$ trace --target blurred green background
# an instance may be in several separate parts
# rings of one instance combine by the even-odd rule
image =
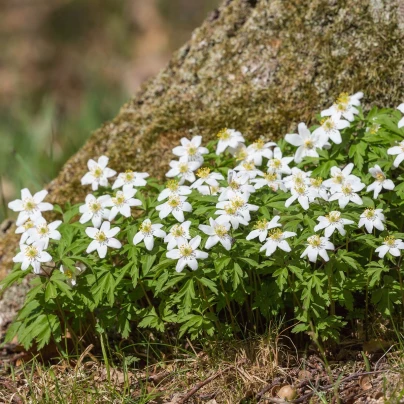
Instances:
[[[0,194],[1,198],[0,221],[12,213],[7,209],[7,202],[19,196],[19,190],[27,186],[33,193],[39,190],[56,175],[65,161],[80,148],[92,131],[105,121],[114,117],[120,107],[136,90],[143,81],[155,75],[167,62],[172,52],[184,43],[193,31],[214,8],[219,5],[220,0],[0,0],[0,41],[2,48],[0,55]]]

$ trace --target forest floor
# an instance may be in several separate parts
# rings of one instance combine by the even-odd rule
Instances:
[[[168,404],[203,403],[212,404],[227,403],[231,404],[274,403],[334,403],[349,404],[372,403],[404,403],[404,355],[393,343],[389,346],[382,341],[371,341],[364,344],[357,341],[342,341],[331,353],[308,346],[305,352],[299,352],[287,336],[278,338],[258,337],[242,341],[224,342],[208,347],[202,347],[189,341],[182,347],[166,349],[160,344],[153,342],[138,347],[131,345],[130,350],[117,348],[98,352],[91,344],[79,357],[74,355],[62,359],[51,346],[37,354],[25,351],[17,345],[7,344],[0,353],[0,403],[135,403]]]

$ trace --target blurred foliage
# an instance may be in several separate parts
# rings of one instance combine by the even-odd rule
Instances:
[[[56,0],[23,3],[18,7],[11,3],[0,3],[0,42],[4,45],[0,57],[0,158],[0,222],[11,213],[7,211],[7,202],[17,197],[21,188],[28,187],[34,192],[40,189],[56,175],[66,160],[80,148],[93,130],[116,115],[121,105],[128,99],[142,81],[154,75],[168,60],[171,52],[187,40],[191,32],[220,1],[216,0],[123,0]]]

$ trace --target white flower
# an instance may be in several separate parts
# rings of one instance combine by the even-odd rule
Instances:
[[[267,238],[268,234],[268,230],[273,229],[273,228],[283,226],[279,223],[278,222],[281,216],[274,216],[276,217],[272,218],[270,222],[269,222],[265,219],[258,221],[253,230],[248,234],[246,238],[247,240],[251,240],[257,237],[259,238],[260,242],[262,242]]]
[[[21,268],[22,270],[26,270],[30,265],[32,266],[35,274],[41,274],[41,263],[53,261],[51,255],[45,251],[43,251],[44,247],[43,243],[39,242],[36,242],[31,245],[21,244],[20,247],[21,251],[13,258],[13,262],[18,262],[22,263]]]
[[[248,204],[249,194],[239,194],[237,195],[232,195],[228,201],[221,201],[216,204],[217,208],[221,209],[225,208],[226,205],[231,204],[237,211],[239,213],[248,221],[252,220],[251,219],[249,211],[256,211],[260,208],[256,205]]]
[[[393,190],[395,186],[393,182],[389,179],[386,179],[386,176],[378,165],[373,166],[375,167],[369,169],[369,171],[372,176],[372,177],[376,179],[372,184],[367,187],[367,192],[369,192],[373,190],[374,192],[373,198],[376,199],[383,188],[389,190]]]
[[[400,112],[404,113],[404,103],[401,103],[397,108]],[[403,119],[402,117],[398,123],[398,128],[400,128],[404,126],[404,116]]]
[[[363,96],[363,92],[358,92],[351,96],[346,93],[342,93],[337,99],[335,103],[329,108],[321,112],[321,117],[327,116],[331,116],[338,119],[342,117],[346,119],[351,122],[354,120],[354,115],[360,113],[356,107],[360,105],[360,100]]]
[[[210,226],[206,225],[199,225],[199,228],[201,231],[209,236],[204,247],[208,250],[219,242],[225,249],[229,251],[232,245],[232,237],[228,234],[230,229],[230,223],[220,223],[216,221],[212,218],[209,218]]]
[[[388,149],[387,152],[390,155],[397,155],[397,156],[394,161],[393,165],[397,168],[404,159],[404,140],[400,142],[398,146],[394,146]]]
[[[53,209],[53,205],[49,203],[42,202],[48,193],[46,190],[35,193],[33,197],[30,192],[27,188],[21,189],[21,200],[17,199],[11,202],[9,202],[8,207],[12,210],[16,212],[20,212],[16,222],[17,227],[23,224],[29,219],[33,221],[37,218],[42,216],[42,211],[48,211]]]
[[[249,178],[248,174],[244,172],[238,173],[233,170],[229,170],[227,178],[228,187],[224,188],[221,193],[219,197],[219,201],[224,201],[230,199],[230,197],[234,196],[238,194],[250,194],[255,192],[255,188],[249,182]]]
[[[334,245],[329,241],[328,237],[320,237],[317,235],[313,235],[307,239],[308,244],[307,247],[301,255],[300,258],[308,256],[310,262],[316,262],[319,254],[325,261],[330,261],[326,250],[334,250]]]
[[[122,191],[120,190],[116,192],[115,196],[110,198],[105,202],[105,206],[112,207],[109,215],[108,220],[112,221],[116,216],[119,213],[125,217],[131,217],[131,207],[135,206],[139,206],[143,203],[138,199],[133,198],[137,191],[137,190],[127,185],[124,186]]]
[[[330,139],[336,144],[340,144],[342,141],[340,130],[344,129],[350,126],[350,124],[347,120],[339,119],[335,116],[331,116],[321,120],[321,126],[313,131],[313,135],[317,135],[326,142]]]
[[[59,221],[54,221],[48,224],[46,220],[42,217],[35,220],[35,226],[27,231],[29,236],[27,240],[27,244],[31,244],[35,242],[41,242],[44,247],[42,248],[46,249],[48,248],[50,239],[55,240],[60,240],[61,236],[60,232],[56,229],[61,225],[62,221],[58,220]]]
[[[400,250],[404,250],[404,244],[401,239],[395,239],[395,237],[391,236],[387,236],[386,238],[385,236],[382,246],[377,247],[375,251],[375,252],[379,253],[379,257],[382,258],[389,252],[391,255],[396,256],[400,256]]]
[[[313,194],[316,194],[323,199],[327,201],[328,201],[329,197],[329,195],[327,187],[325,187],[323,179],[320,177],[316,177],[318,178],[310,178],[309,180],[310,184],[309,189]]]
[[[191,238],[189,232],[189,230],[191,223],[190,221],[186,221],[179,224],[175,224],[170,230],[169,234],[164,238],[164,242],[168,243],[167,246],[167,250],[171,250],[175,247],[188,242],[186,241]]]
[[[240,144],[245,142],[245,140],[240,132],[237,131],[233,129],[229,129],[225,128],[220,131],[217,135],[219,139],[217,146],[216,153],[218,155],[222,153],[229,147],[233,149],[237,149],[237,148]]]
[[[179,246],[179,249],[174,249],[167,252],[166,255],[169,258],[178,260],[176,267],[176,271],[180,272],[187,266],[193,270],[198,270],[198,264],[197,259],[206,259],[208,256],[208,254],[197,249],[200,244],[201,240],[201,236],[195,236],[189,243],[185,243]]]
[[[274,191],[277,191],[279,188],[285,191],[287,190],[284,186],[282,181],[277,173],[269,170],[267,173],[262,173],[262,178],[257,178],[250,181],[254,183],[255,190],[256,189],[260,189],[265,186],[267,186]]]
[[[133,240],[133,244],[136,245],[144,240],[145,246],[150,252],[154,246],[154,237],[164,238],[166,235],[165,231],[160,229],[164,226],[161,224],[152,224],[150,219],[145,219],[142,223],[140,227],[139,232],[134,236]]]
[[[351,183],[345,182],[342,186],[340,191],[336,192],[329,197],[329,201],[338,200],[340,208],[343,209],[350,201],[358,205],[362,205],[364,203],[357,193],[362,190],[365,186],[365,184],[358,182]]]
[[[253,162],[255,166],[260,166],[262,165],[263,157],[270,159],[273,157],[273,151],[269,148],[276,145],[277,144],[273,142],[269,142],[265,143],[262,139],[259,139],[247,147],[248,156]]]
[[[349,163],[342,171],[339,167],[335,166],[331,167],[330,174],[331,172],[331,178],[324,181],[323,185],[329,188],[331,193],[340,192],[342,187],[344,183],[349,182],[351,183],[360,182],[360,178],[356,176],[351,174],[354,167],[353,163]]]
[[[346,233],[343,225],[347,225],[355,223],[351,220],[345,219],[341,217],[341,212],[337,211],[331,211],[328,215],[324,216],[319,216],[317,220],[320,222],[314,227],[314,231],[325,229],[324,235],[329,238],[334,232],[336,229],[343,237]]]
[[[171,161],[169,164],[171,168],[166,174],[167,177],[177,177],[178,175],[179,180],[179,184],[182,185],[185,181],[194,182],[196,178],[195,177],[194,171],[200,167],[200,163],[195,161],[188,162],[178,161]]]
[[[28,219],[25,223],[18,227],[17,228],[15,232],[17,234],[21,234],[20,243],[20,244],[24,244],[28,238],[30,234],[27,232],[35,226],[34,222],[30,219]]]
[[[206,167],[197,170],[196,174],[199,178],[190,186],[190,188],[194,188],[199,190],[199,188],[205,184],[206,184],[212,187],[218,187],[219,185],[218,180],[224,180],[224,178],[222,174],[214,172],[210,172],[210,169]]]
[[[374,227],[375,228],[379,230],[383,232],[384,228],[383,222],[385,219],[385,217],[383,213],[382,214],[382,209],[369,209],[371,208],[367,209],[360,215],[360,219],[358,224],[358,228],[361,228],[364,224],[368,233],[372,233]]]
[[[182,146],[178,146],[173,149],[173,154],[180,157],[180,160],[187,162],[191,161],[195,161],[199,163],[203,163],[204,159],[202,155],[209,153],[208,149],[204,147],[200,147],[202,139],[202,136],[195,136],[190,140],[184,137],[180,141]]]
[[[103,219],[108,219],[110,215],[110,211],[105,208],[107,202],[109,201],[110,197],[109,195],[104,195],[96,198],[93,194],[86,195],[85,204],[79,207],[79,211],[82,215],[79,221],[83,224],[89,222],[87,221],[92,220],[93,226],[99,228]]]
[[[186,196],[173,195],[168,198],[168,201],[160,205],[156,206],[156,210],[160,212],[159,215],[160,219],[164,219],[166,217],[171,214],[180,222],[184,221],[184,212],[192,212],[192,207],[190,203],[186,202],[187,198]]]
[[[291,170],[291,175],[288,176],[283,179],[284,187],[285,185],[286,189],[290,189],[296,186],[303,185],[307,185],[307,187],[310,183],[310,178],[311,172],[305,172],[300,169],[294,166]]]
[[[105,258],[107,251],[108,247],[118,249],[122,247],[121,242],[114,237],[120,230],[118,227],[110,228],[110,221],[104,221],[99,229],[94,227],[88,227],[85,231],[88,236],[93,239],[87,248],[86,253],[90,253],[96,250],[100,258]]]
[[[223,190],[223,188],[218,185],[219,186],[215,186],[204,185],[197,187],[198,192],[203,195],[216,195],[220,194]]]
[[[273,154],[273,158],[270,159],[267,164],[270,170],[279,174],[287,174],[287,175],[291,174],[291,169],[289,165],[293,160],[295,158],[291,157],[282,157],[282,153],[280,148],[279,147],[275,147]]]
[[[248,221],[244,216],[232,203],[228,202],[224,207],[224,208],[215,212],[216,215],[220,215],[215,219],[219,223],[228,223],[230,222],[233,228],[236,229],[239,227],[239,224],[248,225]]]
[[[178,195],[182,196],[191,194],[192,191],[189,186],[181,185],[178,184],[180,183],[176,180],[170,180],[168,181],[167,182],[166,187],[159,195],[157,199],[159,201],[161,201],[171,196]]]
[[[325,139],[320,138],[318,135],[313,135],[304,123],[300,123],[298,126],[298,130],[299,134],[288,134],[284,137],[286,141],[294,146],[298,147],[295,154],[294,159],[295,163],[300,163],[304,157],[319,157],[319,156],[316,150],[318,148],[322,148],[325,143]]]
[[[301,184],[302,185],[294,185],[291,190],[291,196],[285,202],[285,207],[290,207],[293,202],[297,200],[304,210],[308,210],[310,202],[313,202],[318,196],[316,190],[305,185]]]
[[[114,183],[112,187],[112,189],[114,189],[126,186],[136,187],[145,186],[148,182],[144,179],[149,177],[149,173],[144,173],[136,172],[129,170],[128,170],[123,173],[120,173]]]
[[[266,243],[260,248],[260,252],[265,250],[267,256],[271,256],[275,251],[278,248],[286,252],[290,252],[291,249],[288,243],[285,239],[291,237],[296,236],[296,233],[292,232],[282,232],[278,227],[269,231]]]
[[[253,161],[251,160],[246,160],[244,161],[234,168],[234,171],[237,171],[241,173],[245,173],[250,179],[254,178],[258,175],[261,175],[262,173],[261,171],[257,169]]]
[[[77,274],[69,268],[66,268],[66,270],[62,264],[60,267],[60,272],[64,274],[67,279],[67,284],[71,287],[72,287],[76,286],[77,282]],[[80,273],[84,270],[78,266],[76,266],[75,269],[76,269],[78,273]]]
[[[109,158],[105,156],[100,156],[97,162],[92,159],[88,160],[87,164],[89,171],[82,177],[81,182],[82,185],[87,185],[91,184],[93,191],[98,190],[98,187],[101,186],[107,187],[109,183],[108,184],[108,179],[116,174],[117,172],[107,167],[108,162]]]

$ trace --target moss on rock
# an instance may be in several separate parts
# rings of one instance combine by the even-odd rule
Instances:
[[[311,122],[314,113],[327,106],[341,91],[353,92],[361,90],[365,92],[364,104],[394,107],[403,101],[403,63],[404,47],[402,23],[404,13],[401,1],[363,0],[350,1],[336,0],[227,0],[220,8],[212,13],[200,28],[196,29],[188,43],[176,52],[166,68],[153,80],[144,85],[130,102],[124,105],[115,119],[105,124],[93,134],[84,147],[66,163],[57,178],[49,184],[50,200],[58,203],[82,201],[89,190],[80,186],[80,179],[86,171],[86,160],[104,154],[110,157],[110,166],[118,170],[132,169],[146,171],[162,179],[172,157],[170,148],[183,136],[202,134],[205,140],[210,139],[224,126],[237,128],[250,139],[260,136],[275,139],[294,129],[299,121]],[[0,274],[9,268],[16,241],[12,226],[0,240]]]

